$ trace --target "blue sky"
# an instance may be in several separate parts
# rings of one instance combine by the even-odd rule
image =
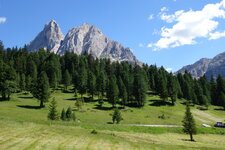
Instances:
[[[140,61],[150,64],[162,65],[166,68],[175,71],[185,65],[193,63],[203,57],[207,57],[211,58],[220,53],[225,51],[225,0],[106,0],[27,0],[0,0],[0,38],[6,47],[11,47],[16,46],[20,47],[30,42],[43,28],[46,23],[53,19],[59,24],[64,34],[70,29],[85,23],[90,23],[100,28],[105,35],[112,39],[120,42],[126,47],[130,47]]]

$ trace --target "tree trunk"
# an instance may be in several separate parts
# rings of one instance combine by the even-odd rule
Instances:
[[[40,100],[40,108],[44,108],[45,107],[43,102],[44,101]]]
[[[192,133],[190,133],[190,140],[193,141],[194,141]]]

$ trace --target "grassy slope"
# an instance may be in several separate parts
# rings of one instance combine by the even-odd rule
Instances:
[[[97,102],[84,103],[83,112],[76,112],[76,116],[80,121],[80,123],[69,123],[60,121],[51,123],[47,119],[48,108],[40,109],[27,108],[33,106],[37,106],[40,104],[35,100],[29,97],[31,95],[14,94],[11,101],[0,102],[0,145],[1,149],[19,148],[20,149],[31,149],[36,148],[57,149],[55,148],[64,149],[80,149],[89,148],[93,149],[118,148],[124,149],[141,148],[145,149],[154,148],[169,149],[179,148],[177,149],[195,147],[199,149],[213,148],[221,148],[225,146],[225,140],[222,135],[215,135],[215,133],[225,133],[224,129],[199,129],[200,133],[205,133],[196,136],[197,142],[193,144],[183,139],[188,139],[188,136],[181,134],[181,128],[160,128],[130,127],[125,124],[175,124],[180,125],[184,114],[184,106],[178,102],[177,106],[151,106],[156,99],[155,104],[159,104],[158,97],[149,97],[145,107],[140,109],[136,108],[127,108],[126,110],[122,110],[123,120],[121,125],[111,125],[106,123],[111,122],[111,116],[112,110],[110,109],[111,105],[106,103],[104,105],[104,110],[95,109]],[[70,99],[73,98],[73,94],[68,94],[57,92],[53,94],[58,103],[58,111],[69,106],[74,106],[74,101]],[[213,117],[223,119],[224,121],[225,112],[220,110],[214,110],[216,107],[210,107],[210,110],[204,112]],[[210,124],[214,123],[212,120],[207,118],[203,115],[195,116],[198,127],[205,121]],[[98,132],[97,136],[90,134],[92,129],[96,129]],[[166,119],[161,119],[157,117],[165,113]],[[196,108],[192,108],[193,111],[197,111]],[[208,135],[208,133],[213,133],[214,135]]]

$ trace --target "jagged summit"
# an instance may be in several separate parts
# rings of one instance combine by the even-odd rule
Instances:
[[[102,33],[100,29],[99,29],[93,25],[86,23],[82,24],[81,26],[70,29],[68,33],[66,34],[65,39],[56,21],[52,20],[51,20],[38,35],[30,44],[28,47],[29,50],[39,50],[40,48],[44,48],[58,54],[63,55],[66,51],[73,52],[79,55],[84,53],[91,54],[93,57],[98,58],[109,58],[113,61],[127,61],[131,63],[139,63],[139,62],[133,54],[129,48],[125,48],[119,43],[115,41],[111,40]]]
[[[50,51],[51,52],[57,53],[58,49],[60,46],[61,41],[64,39],[64,36],[59,26],[56,22],[57,21],[52,20],[47,24],[45,25],[43,31],[40,32],[32,42],[28,45],[28,49],[31,50],[40,50],[38,49],[43,48]]]

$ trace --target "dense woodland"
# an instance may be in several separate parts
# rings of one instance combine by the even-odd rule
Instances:
[[[193,79],[189,73],[179,74],[175,75],[166,71],[163,67],[158,68],[154,65],[149,66],[145,64],[141,66],[124,62],[112,62],[108,59],[95,59],[90,55],[84,54],[80,56],[73,53],[66,53],[62,56],[47,52],[41,48],[38,52],[30,52],[25,48],[9,48],[5,49],[2,42],[0,42],[0,96],[1,100],[10,100],[10,95],[15,92],[27,91],[32,93],[34,97],[40,100],[40,107],[44,107],[44,103],[48,100],[51,92],[60,88],[63,84],[63,92],[74,92],[75,96],[82,99],[88,95],[89,95],[90,100],[97,96],[101,105],[103,101],[107,101],[111,103],[114,108],[116,105],[138,107],[143,107],[145,104],[147,94],[158,94],[163,101],[171,103],[171,105],[176,105],[176,98],[183,98],[188,100],[194,104],[202,105],[207,107],[209,104],[221,106],[225,107],[225,80],[220,76],[207,80],[205,76],[198,79]]]

